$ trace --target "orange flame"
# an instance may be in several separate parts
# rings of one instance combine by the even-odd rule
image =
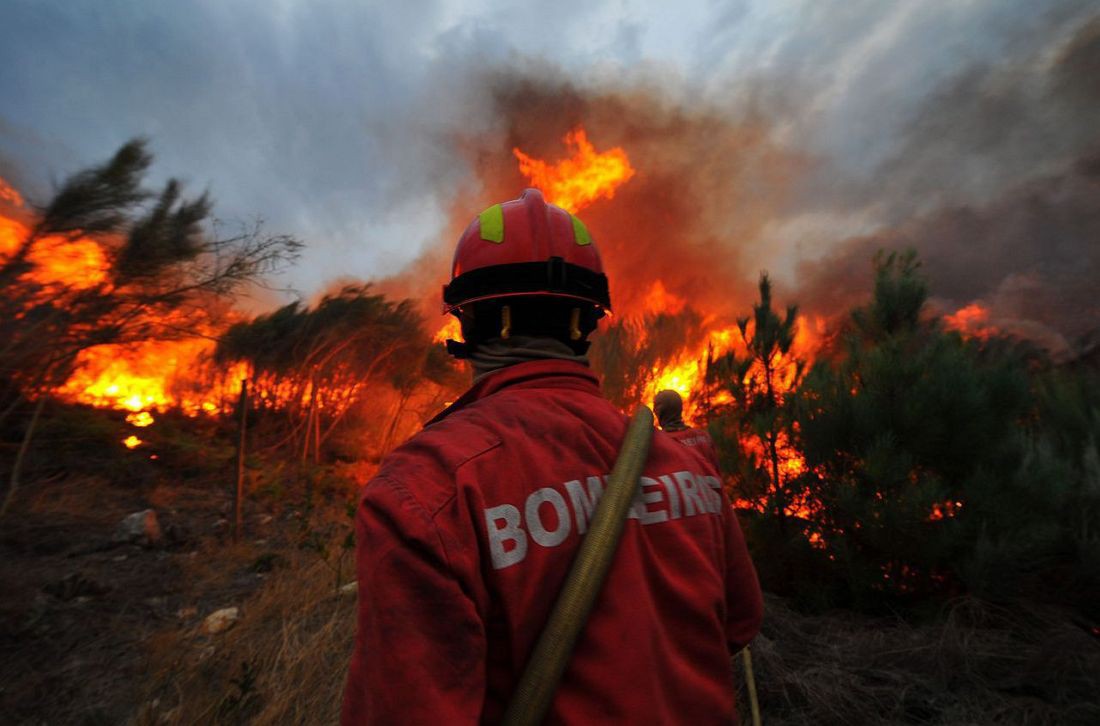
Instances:
[[[456,318],[452,316],[448,316],[446,322],[433,337],[433,342],[442,344],[449,340],[463,341],[460,321]]]
[[[149,426],[153,424],[155,420],[153,416],[147,411],[128,414],[125,420],[132,425],[140,428]]]
[[[106,253],[102,246],[90,239],[50,236],[38,239],[27,257],[35,268],[34,277],[37,282],[52,288],[64,286],[74,290],[88,289],[106,281],[109,266]],[[31,232],[25,225],[14,219],[0,216],[0,261],[14,253]]]
[[[554,164],[529,156],[518,148],[513,148],[513,153],[519,161],[519,171],[529,179],[532,185],[543,191],[548,201],[574,213],[600,198],[613,199],[616,189],[636,174],[623,148],[617,147],[599,153],[588,140],[586,132],[581,126],[564,135],[564,143],[572,152],[571,156]]]
[[[694,426],[701,425],[702,402],[694,395],[702,390],[707,354],[718,356],[733,352],[745,355],[746,343],[739,329],[734,325],[712,327],[701,346],[683,349],[671,363],[653,370],[651,381],[645,388],[643,402],[649,405],[658,391],[669,389],[677,391],[684,400],[684,422]],[[773,380],[781,396],[794,386],[795,368],[792,358],[812,359],[824,334],[825,322],[824,318],[799,318],[796,323],[795,339],[787,360],[779,353],[773,363],[780,375]],[[663,293],[663,286],[657,283],[646,299],[647,311],[675,313],[683,306],[683,301],[673,295],[663,302],[670,305],[664,309],[654,308],[653,302],[661,297],[653,294],[655,289]],[[728,394],[719,394],[719,398],[709,402],[716,405],[728,402]],[[746,380],[758,377],[755,367],[748,372]]]
[[[218,382],[201,385],[193,391],[180,383],[196,384],[204,361],[210,358],[215,344],[212,339],[187,338],[183,340],[153,341],[123,345],[102,345],[83,350],[77,357],[75,370],[66,382],[54,390],[54,395],[69,401],[131,412],[126,420],[137,428],[153,424],[152,412],[175,408],[189,415],[218,413],[229,409],[236,395],[237,380],[249,374],[241,365],[223,373]],[[34,240],[27,254],[30,269],[24,274],[45,289],[40,294],[62,299],[65,294],[100,287],[106,292],[110,291],[110,239],[105,244],[87,237],[50,236]],[[18,210],[14,216],[0,214],[0,261],[16,252],[29,238],[31,231]],[[23,198],[0,178],[0,200],[21,207]],[[150,323],[169,323],[174,321],[161,320]],[[173,328],[184,327],[173,322]],[[199,331],[210,334],[217,331]]]
[[[944,324],[949,330],[953,330],[968,338],[977,338],[984,341],[997,333],[996,329],[990,322],[990,312],[988,308],[979,302],[974,302],[959,309],[954,313],[943,316]]]
[[[0,200],[18,207],[25,206],[22,196],[2,178],[0,178]]]
[[[949,501],[951,500],[933,504],[931,512],[929,516],[929,521],[939,521],[955,517],[963,506],[963,501]]]
[[[121,442],[129,449],[133,449],[140,445],[144,442],[139,438],[135,435],[130,435]]]
[[[143,426],[153,422],[150,411],[163,412],[170,409],[177,409],[190,416],[221,413],[230,410],[237,395],[240,379],[249,377],[247,366],[238,364],[198,390],[191,390],[181,384],[197,377],[196,373],[213,352],[214,342],[205,338],[166,341],[152,341],[129,345],[104,345],[83,350],[78,357],[76,370],[65,383],[54,392],[61,398],[98,407],[126,410],[134,413],[135,419],[126,418],[134,425]]]
[[[570,157],[552,164],[530,156],[518,148],[513,148],[513,153],[519,162],[519,170],[531,183],[545,194],[548,201],[574,214],[600,198],[613,199],[617,188],[634,176],[635,172],[624,150],[618,146],[603,152],[597,152],[583,127],[578,127],[564,135],[563,142],[572,153]],[[432,338],[440,344],[448,339],[461,340],[460,325],[456,319],[450,317]],[[667,295],[662,288],[658,294]]]

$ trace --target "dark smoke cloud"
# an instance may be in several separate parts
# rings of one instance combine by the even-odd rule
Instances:
[[[745,242],[756,237],[784,206],[792,181],[801,174],[805,160],[773,143],[766,120],[748,115],[737,117],[705,104],[679,105],[651,86],[580,86],[552,68],[542,65],[534,72],[491,72],[485,77],[486,100],[499,122],[491,129],[475,134],[457,134],[454,140],[481,182],[472,193],[460,194],[454,202],[451,227],[438,244],[398,278],[383,282],[383,288],[417,295],[416,281],[431,280],[425,295],[434,300],[445,277],[454,241],[469,221],[486,206],[515,197],[530,183],[520,174],[512,148],[550,161],[568,155],[561,139],[571,130],[582,125],[598,152],[617,146],[626,149],[637,174],[615,192],[614,200],[600,200],[579,212],[599,245],[611,282],[613,304],[619,313],[635,314],[643,312],[645,296],[655,282],[696,308],[731,319],[751,293],[757,271],[744,256]]]
[[[1100,96],[1097,92],[1100,20],[1072,23],[1048,17],[1044,39],[1029,38],[1030,52],[1005,63],[968,66],[929,93],[902,129],[893,149],[864,177],[849,173],[835,160],[811,153],[780,133],[807,112],[793,99],[750,97],[741,107],[679,97],[663,83],[576,83],[552,66],[533,62],[505,71],[486,69],[477,84],[479,108],[487,121],[451,137],[480,182],[454,196],[447,234],[402,276],[385,284],[390,290],[426,299],[433,314],[455,239],[471,218],[487,205],[516,196],[525,184],[510,150],[514,147],[549,161],[565,154],[561,136],[582,124],[599,150],[622,145],[638,173],[611,201],[600,201],[580,213],[602,247],[618,312],[635,315],[644,309],[644,295],[655,281],[696,308],[729,320],[749,309],[758,272],[777,260],[769,241],[778,237],[801,260],[786,277],[780,269],[780,299],[799,302],[808,313],[834,317],[866,299],[870,289],[871,261],[876,251],[915,248],[923,260],[938,310],[949,312],[976,300],[990,307],[997,326],[1062,351],[1100,324],[1095,292],[1100,273],[1100,190],[1095,129],[1100,127]],[[826,220],[812,249],[799,245],[795,228],[782,226],[807,214]],[[870,232],[845,237],[844,217],[864,215]]]
[[[897,154],[878,169],[879,188],[862,192],[886,211],[890,224],[871,234],[844,240],[824,259],[802,265],[800,295],[808,306],[826,311],[844,309],[869,288],[870,259],[876,250],[914,248],[921,256],[935,296],[947,311],[977,300],[991,307],[994,324],[1055,349],[1071,348],[1080,337],[1100,328],[1100,301],[1096,296],[1100,271],[1100,137],[1100,19],[1093,18],[1014,66],[973,68],[931,96],[909,128]]]
[[[581,122],[598,148],[623,145],[639,173],[612,201],[600,201],[581,213],[602,246],[619,312],[635,312],[654,280],[701,309],[728,317],[747,311],[762,267],[774,273],[779,301],[830,314],[865,298],[874,248],[912,245],[924,254],[934,293],[944,309],[981,299],[1022,330],[1042,330],[1070,341],[1094,324],[1086,276],[1094,273],[1096,133],[1098,116],[1097,11],[1093,0],[929,0],[922,2],[783,0],[687,1],[628,12],[619,4],[572,1],[535,14],[495,0],[467,3],[430,0],[397,6],[351,0],[172,4],[109,0],[92,4],[15,1],[0,24],[0,168],[35,202],[49,193],[49,179],[105,158],[125,137],[151,135],[159,161],[153,174],[179,174],[196,190],[209,187],[229,220],[264,215],[273,231],[295,233],[312,244],[301,264],[283,281],[309,297],[339,277],[383,278],[379,288],[420,299],[434,317],[456,236],[480,209],[517,194],[523,188],[511,147],[551,160],[562,155],[561,135]]]

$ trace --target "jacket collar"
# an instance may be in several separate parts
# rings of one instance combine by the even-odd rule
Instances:
[[[587,392],[600,397],[599,380],[594,372],[585,365],[571,361],[557,360],[541,360],[515,364],[483,376],[469,389],[449,406],[424,425],[431,426],[457,411],[506,388],[537,388],[570,389]]]

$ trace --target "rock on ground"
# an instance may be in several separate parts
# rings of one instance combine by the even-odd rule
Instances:
[[[239,610],[236,606],[217,610],[213,612],[204,619],[202,626],[202,630],[208,634],[215,634],[223,632],[230,628],[235,624],[239,617]]]
[[[143,544],[151,545],[159,543],[163,537],[155,510],[147,509],[129,515],[121,521],[116,530],[113,538],[114,542],[137,542]]]

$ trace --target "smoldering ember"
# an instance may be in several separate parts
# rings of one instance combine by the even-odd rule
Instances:
[[[463,273],[454,249],[471,231],[491,254],[518,255],[510,207],[526,188],[562,211],[571,246],[598,249],[612,303],[585,346],[577,307],[551,358],[587,365],[622,418],[673,390],[683,403],[679,421],[662,409],[651,452],[684,430],[693,468],[648,469],[622,511],[623,529],[663,566],[644,570],[650,594],[687,565],[659,559],[672,527],[735,517],[765,595],[761,632],[717,675],[744,722],[778,724],[1100,724],[1100,188],[1100,14],[1086,2],[860,5],[784,2],[723,12],[690,4],[667,34],[657,13],[628,18],[599,4],[534,30],[496,8],[457,20],[438,7],[423,29],[395,9],[285,7],[285,19],[259,4],[189,17],[123,2],[101,13],[20,5],[0,35],[0,67],[32,64],[52,45],[75,54],[45,65],[69,69],[89,91],[0,76],[0,282],[0,722],[18,724],[337,723],[371,571],[361,494],[386,462],[411,460],[457,429],[438,424],[492,400],[495,383],[529,363],[508,359],[505,374],[463,354],[489,344],[471,301],[442,316],[440,290]],[[613,477],[611,465],[538,480],[508,469],[493,477],[515,494],[494,499],[464,480],[454,498],[470,497],[472,551],[440,564],[418,534],[401,541],[442,569],[472,561],[495,598],[534,561],[573,551],[596,526]],[[442,472],[510,443],[484,431],[436,455]],[[495,345],[521,324],[529,289],[508,290],[492,322]],[[580,432],[575,440],[528,442],[558,461],[601,445]],[[495,600],[480,625],[490,640],[512,626]],[[482,662],[485,704],[497,703],[496,664]],[[446,600],[423,588],[387,612]],[[536,241],[538,263],[557,260],[549,236]],[[538,587],[547,604],[569,588],[556,581]],[[546,722],[584,722],[557,703]],[[114,31],[147,63],[121,59]],[[572,39],[559,49],[543,44],[549,29]],[[670,622],[667,632],[703,632],[703,624]],[[524,361],[523,331],[507,353]],[[584,677],[565,664],[564,689]],[[344,723],[370,718],[349,706]]]

